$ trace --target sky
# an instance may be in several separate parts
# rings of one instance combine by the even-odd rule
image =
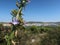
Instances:
[[[45,22],[60,22],[60,0],[30,0],[30,1],[26,6],[24,10],[23,8],[23,15],[24,13],[23,18],[25,21],[32,21]],[[11,22],[12,18],[11,13],[10,15],[11,11],[11,10],[16,9],[17,9],[16,4],[16,0],[0,0],[0,22]]]

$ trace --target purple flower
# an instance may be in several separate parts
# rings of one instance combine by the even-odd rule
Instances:
[[[15,16],[12,21],[13,24],[15,25],[19,24],[19,22],[16,18]]]

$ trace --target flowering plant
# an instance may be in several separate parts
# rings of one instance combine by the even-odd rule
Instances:
[[[13,16],[12,21],[12,30],[10,34],[5,35],[5,40],[7,41],[7,45],[10,45],[11,43],[11,41],[14,45],[16,44],[12,42],[15,42],[13,41],[14,37],[17,37],[17,32],[19,31],[17,31],[19,27],[19,29],[20,29],[20,27],[24,26],[23,25],[19,25],[18,24],[22,24],[22,20],[23,20],[22,16],[22,12],[23,6],[24,8],[28,1],[29,3],[29,0],[19,0],[21,1],[17,1],[16,4],[16,6],[19,8],[17,10],[13,10],[12,13]],[[19,26],[15,26],[17,25]],[[16,27],[17,27],[18,27],[17,29]]]

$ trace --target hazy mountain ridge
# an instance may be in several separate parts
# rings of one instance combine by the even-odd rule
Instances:
[[[27,23],[37,23],[48,24],[60,24],[60,22],[24,22]],[[2,24],[7,23],[5,24],[9,23],[13,23],[11,22],[0,22],[0,24]]]
[[[60,22],[25,22],[24,25],[26,26],[30,26],[34,25],[39,26],[59,26],[60,24]],[[13,22],[0,22],[0,24],[11,24]]]

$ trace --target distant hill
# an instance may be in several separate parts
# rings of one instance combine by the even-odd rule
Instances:
[[[60,24],[60,22],[35,22],[31,21],[33,22],[25,22],[25,24],[23,25],[28,26],[32,26],[33,25],[40,26],[44,25],[42,26],[59,26]],[[12,22],[0,22],[0,24],[10,24]]]
[[[60,22],[26,22],[26,24],[24,25],[30,26],[28,25],[32,26],[33,25],[40,26],[44,25],[42,26],[59,26],[60,24]]]

